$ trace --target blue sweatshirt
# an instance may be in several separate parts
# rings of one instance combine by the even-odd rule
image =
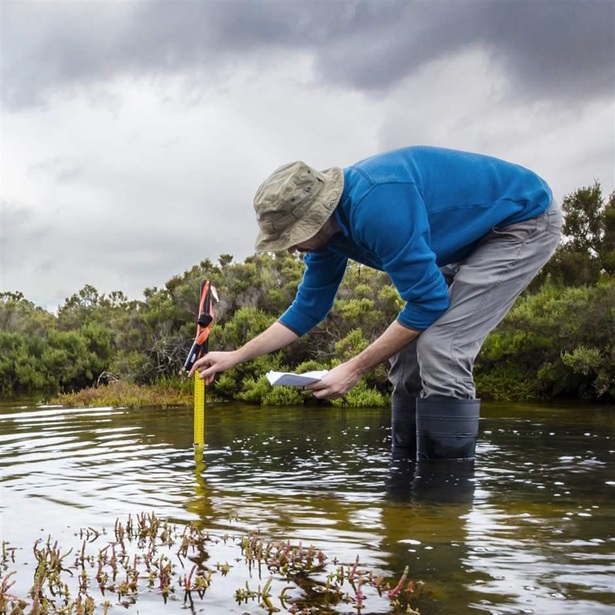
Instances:
[[[280,322],[301,336],[325,318],[332,306],[349,258],[387,273],[406,305],[398,316],[398,323],[413,329],[424,330],[444,313],[449,305],[447,286],[439,267],[460,261],[470,253],[474,245],[495,226],[504,226],[536,217],[548,209],[553,197],[547,183],[534,173],[520,166],[487,156],[439,148],[421,146],[404,148],[375,156],[344,169],[344,190],[334,214],[342,232],[334,236],[324,249],[306,254],[304,275],[293,303],[281,317]]]

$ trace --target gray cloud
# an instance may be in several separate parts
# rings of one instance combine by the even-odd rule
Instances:
[[[87,283],[102,291],[121,290],[133,298],[206,258],[232,253],[238,261],[253,253],[256,226],[250,203],[259,182],[277,166],[299,157],[316,166],[345,165],[384,149],[418,142],[478,151],[510,159],[542,173],[559,197],[598,178],[609,191],[613,189],[613,2],[504,0],[372,1],[85,1],[2,1],[1,27],[2,159],[3,200],[0,210],[0,290],[21,290],[39,305],[54,307]]]
[[[510,80],[518,95],[523,95],[525,89],[531,89],[533,96],[548,97],[565,96],[571,99],[613,95],[614,83],[613,59],[615,51],[615,5],[608,1],[574,2],[521,0],[517,1],[480,2],[401,3],[389,22],[379,24],[370,40],[366,32],[356,32],[356,36],[365,38],[362,48],[354,45],[353,36],[336,38],[333,43],[335,62],[328,63],[324,54],[319,56],[321,68],[330,78],[338,78],[346,84],[371,89],[386,87],[435,60],[453,55],[467,48],[480,47],[491,57],[492,61],[505,67]]]
[[[75,161],[64,158],[55,157],[57,158],[46,159],[31,165],[28,170],[30,174],[36,175],[41,174],[50,176],[52,180],[59,183],[72,182],[80,178],[83,172],[82,166]]]
[[[33,207],[20,204],[11,201],[4,200],[0,201],[0,214],[2,245],[2,267],[14,265],[18,262],[20,253],[36,250],[41,241],[45,238],[46,231],[44,222],[40,218]]]
[[[530,90],[533,97],[578,99],[613,95],[615,80],[613,68],[615,5],[611,0],[562,1],[548,0],[416,2],[407,0],[374,0],[330,2],[265,0],[252,2],[183,2],[7,3],[3,9],[2,30],[2,98],[12,108],[42,103],[49,94],[85,86],[119,75],[154,76],[198,71],[201,78],[226,72],[229,76],[237,65],[255,65],[268,55],[273,63],[278,53],[309,52],[315,57],[316,76],[321,82],[375,92],[386,90],[434,61],[480,45],[495,63],[506,67],[512,89],[521,97]]]

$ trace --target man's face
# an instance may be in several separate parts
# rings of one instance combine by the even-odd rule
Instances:
[[[328,239],[323,233],[319,232],[313,237],[299,244],[297,244],[288,248],[288,253],[293,254],[296,252],[306,253],[307,252],[313,252],[321,249],[325,247],[328,241]]]
[[[287,249],[290,254],[297,252],[305,253],[306,252],[314,252],[325,248],[334,235],[340,231],[340,229],[332,216],[326,222],[322,228],[311,238],[300,243],[292,246]]]

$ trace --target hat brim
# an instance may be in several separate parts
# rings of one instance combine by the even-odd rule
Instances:
[[[256,242],[256,252],[267,252],[282,251],[310,239],[320,231],[333,213],[339,202],[344,186],[344,178],[342,168],[334,167],[319,173],[324,182],[324,186],[304,216],[282,232],[274,234],[260,229]]]

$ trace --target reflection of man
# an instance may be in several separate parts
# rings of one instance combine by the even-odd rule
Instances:
[[[561,214],[546,183],[530,170],[491,157],[431,147],[410,147],[371,157],[345,169],[332,168],[320,173],[300,161],[280,167],[258,188],[254,203],[260,230],[256,247],[258,251],[304,251],[306,268],[294,302],[275,324],[240,348],[230,352],[210,352],[195,364],[209,383],[216,373],[288,345],[323,320],[332,306],[349,258],[388,273],[406,305],[392,324],[370,346],[350,360],[332,369],[322,380],[308,387],[319,400],[343,396],[363,375],[384,360],[391,359],[390,379],[393,385],[393,446],[413,445],[417,429],[418,458],[471,458],[474,454],[479,408],[472,375],[474,360],[487,334],[501,321],[519,295],[554,251],[560,236]]]

